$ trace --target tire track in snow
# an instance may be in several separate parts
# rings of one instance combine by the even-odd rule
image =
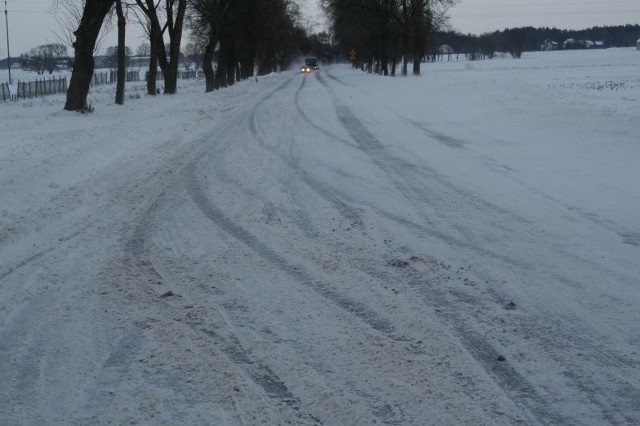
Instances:
[[[418,129],[428,137],[453,149],[457,149],[475,157],[492,170],[508,178],[532,193],[559,206],[607,231],[617,234],[624,244],[640,247],[640,233],[625,230],[617,224],[594,214],[569,205],[545,193],[511,174],[506,173],[509,168],[503,165],[498,165],[491,159],[476,152],[466,147],[472,144],[468,141],[450,136],[434,130],[424,123],[408,119],[398,114],[395,110],[389,109],[394,115]],[[526,226],[535,226],[532,222],[523,216],[515,214],[489,201],[452,184],[430,168],[422,166],[430,173],[430,179],[441,185],[448,191],[470,201],[481,211],[494,211],[498,213],[500,218],[505,217]],[[412,183],[418,181],[418,175],[415,180],[407,175],[406,183],[412,189],[413,195],[422,199],[426,203],[431,204],[433,200],[425,198],[423,188]],[[476,244],[474,250],[511,263],[523,263],[512,257],[496,252],[490,252]],[[407,171],[411,171],[412,167],[399,159],[388,157],[398,166],[394,167],[396,173],[403,174]],[[628,281],[629,277],[619,271],[609,268],[605,265],[599,265],[608,275]],[[464,227],[454,224],[454,228],[470,241],[478,240],[475,234]],[[329,69],[325,74],[332,80],[346,87],[354,87],[333,75]],[[507,234],[511,231],[502,225],[502,221],[496,221],[490,225]],[[319,80],[332,94],[337,106],[337,99],[332,89],[318,76]],[[453,242],[463,247],[470,244],[455,238]],[[587,260],[580,259],[586,265],[590,265]],[[413,203],[413,196],[407,199]]]
[[[266,97],[256,104],[251,113],[249,119],[249,127],[255,139],[265,148],[284,161],[288,167],[294,171],[296,176],[302,180],[313,192],[333,206],[335,210],[347,220],[357,225],[361,226],[363,223],[362,219],[354,209],[350,208],[336,190],[329,188],[324,184],[314,178],[301,167],[298,160],[292,153],[292,146],[290,145],[287,153],[283,154],[274,148],[268,146],[258,127],[258,112],[264,102],[272,98],[275,93],[285,87],[287,84],[282,84]],[[299,104],[299,100],[300,93],[306,81],[306,76],[303,80],[294,97],[294,103]],[[299,198],[295,200],[299,205],[301,210],[304,211],[304,206],[300,204]],[[312,234],[317,233],[314,228],[307,228]],[[305,225],[303,216],[303,227]],[[312,226],[309,222],[307,225]]]
[[[232,331],[225,333],[221,331],[215,332],[202,327],[198,324],[192,324],[186,321],[186,325],[213,340],[215,345],[219,347],[224,354],[257,385],[261,388],[270,399],[283,403],[295,411],[300,419],[311,420],[313,424],[322,424],[310,415],[300,412],[300,400],[289,391],[282,379],[267,366],[260,361],[256,361],[250,351],[246,350]],[[166,196],[164,192],[157,197],[140,218],[125,246],[125,263],[130,271],[139,270],[147,280],[147,288],[150,282],[160,282],[166,279],[151,262],[148,244],[150,233],[153,228],[152,224],[162,205],[167,203]],[[122,354],[114,354],[109,359],[122,357]],[[171,308],[166,302],[158,301],[166,307]]]
[[[302,422],[313,424],[322,424],[320,420],[309,414],[300,412],[300,399],[292,394],[285,383],[270,367],[255,359],[252,353],[246,349],[232,331],[226,332],[208,330],[192,324],[186,324],[214,341],[235,365],[247,375],[255,384],[259,386],[270,399],[283,403],[295,411]],[[154,221],[170,197],[167,193],[175,190],[175,183],[167,186],[165,190],[154,198],[134,222],[124,247],[125,268],[135,277],[135,281],[145,287],[142,291],[157,295],[151,285],[166,280],[151,260],[150,247]],[[208,219],[215,218],[214,222],[228,234],[252,248],[259,247],[259,251],[262,256],[276,260],[280,267],[301,282],[306,281],[310,283],[313,279],[290,265],[265,246],[214,209],[208,207],[207,200],[199,198],[199,192],[194,196],[193,185],[189,185],[190,179],[186,179],[185,184],[194,199],[200,201],[196,206],[200,207]],[[375,329],[389,332],[390,328],[387,322],[358,303],[331,290],[314,283],[310,285],[344,309],[362,319]],[[195,180],[196,159],[186,167],[182,167],[182,174]],[[227,131],[241,124],[247,118],[243,116],[240,120],[234,120],[226,127]],[[276,92],[287,85],[289,80],[263,99],[268,99]],[[169,306],[165,301],[157,301],[168,308]],[[202,155],[204,150],[193,156]],[[224,143],[217,149],[226,147]]]
[[[375,330],[388,335],[392,335],[393,327],[389,322],[359,302],[343,295],[323,284],[317,282],[307,273],[290,264],[282,257],[241,227],[229,219],[210,202],[205,192],[198,182],[196,176],[199,160],[194,160],[182,169],[183,183],[199,210],[225,232],[242,243],[301,283],[311,288],[317,293],[353,315]],[[232,332],[224,333],[219,330],[213,331],[192,326],[193,328],[214,340],[224,353],[261,388],[269,398],[283,403],[298,412],[301,402],[287,387],[286,383],[266,365],[255,359],[251,352],[245,349],[240,341]],[[155,218],[162,209],[170,196],[165,191],[157,196],[136,221],[125,246],[125,256],[127,269],[134,272],[139,270],[149,289],[151,283],[166,280],[150,259],[149,246]],[[320,424],[319,420],[310,415],[299,413],[301,419]],[[224,140],[217,149],[224,149],[225,145]],[[220,161],[224,161],[222,156],[213,156]]]
[[[326,285],[316,280],[306,272],[291,264],[286,260],[228,217],[212,203],[197,178],[198,167],[195,163],[184,169],[185,184],[199,210],[226,233],[247,246],[254,252],[292,277],[296,281],[310,288],[330,302],[352,314],[376,331],[382,332],[395,341],[406,341],[404,336],[395,336],[392,324],[364,305],[357,301],[340,294]],[[268,146],[262,136],[257,117],[260,109],[266,100],[272,98],[272,93],[258,103],[250,115],[250,128],[254,137],[262,146],[286,161],[287,167],[294,172],[296,177],[306,183],[313,191],[331,204],[341,214],[353,223],[363,225],[362,219],[330,190],[307,174],[301,167],[289,144],[289,156],[286,157],[276,149]],[[372,412],[386,424],[395,424],[398,418],[403,418],[401,407],[393,407],[382,401],[375,401],[373,396],[354,389],[354,392],[372,404]],[[299,404],[299,400],[289,393],[285,383],[274,380],[269,380],[272,391],[293,406]],[[244,353],[237,339],[233,338],[226,342],[231,345],[227,348],[228,353],[243,363],[248,363],[251,355]],[[224,162],[224,156],[219,150],[219,155],[211,155],[220,163]],[[304,82],[295,94],[299,97]],[[284,88],[287,84],[282,84],[276,91]],[[200,330],[211,335],[209,330]],[[294,192],[292,199],[297,202]],[[224,143],[219,147],[230,145]]]
[[[634,232],[624,228],[611,220],[604,218],[597,214],[569,205],[563,201],[544,192],[523,180],[515,176],[512,169],[506,165],[499,165],[492,159],[466,147],[472,144],[467,141],[449,136],[433,129],[425,123],[413,120],[405,120],[410,124],[421,131],[428,137],[445,145],[451,148],[463,150],[471,156],[477,159],[492,170],[508,178],[532,193],[559,206],[562,206],[566,211],[578,216],[592,223],[603,230],[617,234],[621,238],[623,243],[637,247],[640,247],[640,233]],[[617,271],[609,271],[614,275]]]
[[[417,203],[416,195],[407,183],[402,174],[397,171],[383,145],[362,123],[346,105],[341,105],[329,84],[318,74],[317,78],[321,83],[331,94],[340,120],[342,124],[358,144],[363,152],[371,157],[372,161],[385,173],[407,201],[415,208],[422,209]],[[469,332],[464,321],[457,321],[457,317],[446,318],[462,343],[483,368],[512,399],[522,406],[522,396],[527,395],[539,401],[532,386],[514,369],[510,368],[499,370],[494,370],[495,358],[490,359],[484,354],[497,355],[496,350],[482,337]],[[539,402],[530,413],[530,417],[538,422],[543,418],[552,418],[552,414],[545,411],[545,403]],[[425,218],[430,225],[428,229],[423,225],[419,227],[424,230],[437,229],[434,223]],[[448,306],[447,300],[441,297],[435,305]],[[452,238],[441,234],[446,237],[446,241]],[[375,271],[374,274],[379,275],[380,271]],[[423,197],[417,199],[424,202]]]
[[[394,325],[388,320],[364,304],[341,293],[315,278],[303,269],[291,263],[241,226],[234,222],[211,202],[199,184],[195,173],[196,167],[190,167],[185,170],[185,178],[188,190],[194,202],[200,211],[219,228],[227,234],[247,247],[256,254],[292,278],[295,282],[308,288],[332,304],[342,309],[362,322],[362,323],[393,341],[404,342],[407,338],[396,335]],[[250,354],[244,351],[240,342],[229,337],[225,342],[225,351],[241,365],[247,367],[247,371],[256,383],[264,387],[265,391],[275,399],[282,401],[291,407],[297,409],[300,405],[299,399],[289,391],[285,382],[275,375],[269,374],[273,371],[267,366],[256,366],[252,363]],[[384,405],[384,401],[376,400],[370,395],[360,394],[357,389],[352,389],[355,393],[364,398],[371,406],[372,413],[386,424],[394,424],[393,418],[403,418],[402,407],[392,407]],[[210,330],[200,330],[215,339],[217,334],[212,334]],[[381,404],[387,408],[380,409]],[[314,416],[311,420],[318,421]]]
[[[293,202],[298,207],[297,214],[299,217],[301,229],[306,236],[314,238],[318,237],[320,233],[312,221],[308,210],[302,201],[300,192],[298,188],[299,178],[299,168],[298,164],[294,159],[294,135],[291,133],[287,139],[286,147],[288,156],[284,154],[273,151],[275,155],[281,156],[286,162],[286,179],[283,183],[283,188]],[[251,128],[254,138],[260,141],[260,134],[257,130],[259,124],[257,111],[261,104],[252,111],[251,120],[255,127]],[[296,99],[299,92],[306,82],[306,76],[302,80],[301,84],[296,93]],[[294,125],[289,131],[293,132]]]
[[[233,221],[215,206],[202,186],[196,174],[199,160],[195,160],[183,169],[184,183],[187,190],[195,204],[207,218],[228,234],[289,275],[297,281],[311,288],[317,293],[351,313],[376,330],[391,335],[394,329],[391,323],[361,303],[337,292],[312,277],[298,267],[293,265],[244,228]],[[321,184],[304,173],[301,168],[289,160],[287,164],[299,172],[300,177],[320,196],[334,205],[337,211],[350,221],[362,223],[362,219],[358,216],[354,216],[354,212],[341,200]],[[250,128],[257,141],[265,148],[266,143],[260,134],[256,125],[256,112],[261,105],[290,83],[291,78],[279,86],[257,103],[250,114]],[[223,155],[214,155],[218,162],[223,161]],[[276,155],[281,156],[277,151]]]
[[[122,263],[117,269],[117,274],[123,278],[117,282],[123,286],[117,291],[125,291],[128,298],[155,298],[156,305],[164,312],[169,312],[173,309],[168,301],[159,298],[155,284],[163,283],[168,280],[157,268],[164,268],[164,264],[155,265],[151,257],[152,238],[155,227],[154,223],[165,206],[171,204],[171,197],[175,195],[180,181],[173,180],[173,172],[178,162],[178,170],[184,170],[184,166],[180,166],[178,161],[168,165],[170,180],[161,184],[164,190],[149,199],[150,201],[136,207],[132,211],[137,214],[124,231],[124,241]],[[304,420],[304,424],[315,424],[322,423],[310,415],[299,412],[299,400],[290,393],[280,378],[268,367],[252,359],[251,353],[244,349],[233,333],[227,335],[219,331],[215,333],[184,322],[169,322],[173,325],[182,326],[187,325],[208,338],[212,338],[226,356],[255,383],[259,386],[270,399],[282,402],[296,411],[299,419]],[[119,344],[106,360],[97,378],[111,385],[115,385],[108,370],[115,366],[119,368],[123,364],[130,364],[136,349],[129,345]],[[100,389],[92,390],[95,397],[106,403],[114,396],[105,394]],[[201,145],[195,152],[187,153],[187,158],[195,158],[202,149]],[[128,332],[122,336],[123,341],[127,341]],[[173,270],[175,266],[170,265],[168,269]],[[114,281],[112,276],[108,281]],[[141,340],[140,335],[135,340]],[[96,405],[90,402],[91,406]]]
[[[419,174],[414,166],[390,155],[384,146],[366,127],[356,116],[350,108],[340,104],[332,89],[319,74],[318,79],[332,96],[340,121],[361,149],[387,176],[395,188],[420,216],[420,224],[379,208],[374,209],[381,215],[401,225],[408,226],[419,234],[437,238],[452,246],[470,250],[478,254],[501,260],[508,264],[530,268],[530,265],[525,265],[522,260],[504,253],[492,251],[481,244],[474,243],[478,238],[466,229],[450,223],[446,215],[434,207],[442,204],[442,197],[432,190],[428,190],[429,186],[440,185],[446,193],[451,193],[459,199],[467,200],[480,211],[496,211],[501,214],[510,214],[509,212],[454,185],[428,167],[422,166]],[[459,233],[460,237],[440,231],[443,221],[447,226],[452,227]],[[490,224],[505,233],[511,231],[503,226],[501,221],[495,221]],[[517,217],[514,219],[520,223],[530,223],[526,219]],[[425,179],[425,173],[430,181],[420,185],[420,181]]]
[[[640,391],[621,376],[604,378],[593,374],[601,365],[613,366],[619,371],[636,371],[640,366],[638,362],[632,363],[616,354],[606,352],[581,329],[571,326],[571,321],[548,315],[532,306],[526,306],[525,316],[515,316],[509,326],[525,331],[526,339],[535,342],[540,352],[551,358],[552,365],[561,364],[564,353],[569,353],[577,346],[584,355],[581,363],[564,364],[560,372],[570,386],[589,403],[589,409],[594,407],[609,424],[626,424],[631,417],[624,417],[638,411],[636,401],[640,400]],[[450,285],[447,271],[431,270],[435,274],[425,278],[424,273],[409,267],[403,272],[409,285],[421,295],[426,304],[432,307],[445,322],[453,326],[454,332],[466,342],[465,347],[482,363],[489,367],[502,386],[510,393],[516,392],[517,402],[523,403],[534,412],[543,415],[537,417],[546,423],[561,424],[574,423],[576,418],[559,412],[562,408],[552,395],[544,396],[549,390],[540,390],[509,364],[496,362],[498,352],[474,326],[470,324],[463,311],[445,308],[451,305],[450,298],[455,298],[458,306],[473,306],[479,301]],[[489,286],[486,290],[495,300],[509,300]],[[494,328],[507,327],[502,323],[495,323]]]
[[[534,417],[546,422],[561,423],[569,421],[551,409],[552,401],[545,400],[532,384],[513,367],[501,364],[496,368],[495,358],[498,353],[484,337],[467,325],[467,321],[462,314],[450,310],[440,310],[440,317],[452,326],[454,332],[483,367],[501,386],[507,394],[511,395],[521,404],[530,407]],[[603,350],[601,344],[585,330],[577,328],[559,311],[550,317],[548,312],[532,306],[535,323],[545,325],[531,332],[546,351],[550,352],[553,360],[558,363],[562,353],[558,348],[575,346],[587,351],[593,366],[609,365],[623,371],[627,369],[633,371],[640,363],[633,363],[617,354]],[[599,410],[605,420],[613,424],[625,424],[627,420],[619,411],[620,404],[626,407],[626,412],[631,413],[638,410],[633,408],[634,401],[640,400],[640,389],[625,381],[624,377],[595,378],[587,368],[580,365],[573,365],[563,372],[573,388]],[[398,189],[414,207],[433,202],[411,182],[417,182],[406,172],[412,168],[403,166],[401,160],[394,159],[348,107],[341,105],[330,86],[318,74],[318,79],[332,94],[340,119],[345,127],[362,148],[389,177],[394,185],[409,188],[405,190]],[[427,235],[436,237],[456,247],[469,250],[481,256],[496,259],[508,265],[518,264],[520,268],[529,269],[521,260],[508,255],[493,252],[473,243],[478,238],[458,226],[453,226],[465,237],[466,241],[389,213],[378,210],[381,215]],[[455,196],[472,199],[483,210],[495,211],[500,218],[507,217],[506,224],[514,221],[526,226],[535,226],[530,221],[464,191],[432,172],[431,178]],[[424,297],[426,303],[435,308],[449,305],[445,294],[435,288],[424,284],[424,279],[417,275],[408,277],[409,284]],[[440,142],[460,148],[461,141],[439,134],[429,134]],[[501,294],[497,289],[488,290],[495,300],[509,300],[508,295]],[[450,293],[462,303],[464,295]],[[328,72],[328,76],[339,83],[344,84]],[[496,228],[506,231],[510,230],[498,224]]]
[[[220,346],[222,350],[236,365],[240,365],[250,378],[254,382],[260,386],[270,398],[284,403],[299,413],[301,405],[300,399],[291,393],[282,379],[267,366],[259,361],[254,361],[252,354],[244,348],[242,344],[237,337],[232,334],[224,335],[208,329],[202,328],[198,330],[215,341],[216,345]]]
[[[312,127],[319,132],[332,139],[353,147],[357,147],[357,144],[350,140],[341,137],[331,132],[325,128],[315,123],[307,114],[300,104],[301,93],[304,88],[307,81],[307,76],[305,76],[295,94],[294,99],[294,104],[298,113],[306,123]]]
[[[310,288],[320,295],[354,315],[373,329],[393,337],[394,327],[389,321],[359,302],[339,293],[323,283],[315,279],[299,267],[289,263],[284,257],[280,255],[244,228],[236,223],[215,206],[201,186],[194,172],[198,166],[194,165],[184,170],[185,182],[188,191],[195,204],[204,215],[226,233],[242,243],[257,254],[298,282]]]
[[[156,228],[162,221],[158,218],[167,207],[167,201],[182,191],[182,184],[188,189],[185,197],[200,201],[194,205],[187,199],[189,210],[198,218],[194,225],[206,229],[212,223],[230,237],[249,247],[260,256],[268,261],[276,251],[262,238],[262,244],[255,244],[258,239],[244,228],[227,215],[215,203],[214,194],[207,192],[203,174],[209,172],[214,159],[222,164],[230,157],[225,155],[225,151],[234,141],[224,139],[226,135],[220,134],[221,142],[212,149],[211,145],[191,156],[198,159],[174,171],[180,174],[179,182],[158,197],[138,219],[137,225],[130,233],[131,239],[127,244],[127,254],[131,255],[132,272],[140,267],[152,281],[159,269],[166,276],[162,280],[171,280],[165,273],[168,267],[157,255],[163,244],[156,246],[155,236]],[[256,388],[262,388],[273,404],[286,405],[291,408],[299,405],[300,399],[287,387],[287,383],[274,373],[278,364],[269,366],[267,362],[260,363],[259,357],[251,353],[245,335],[224,328],[205,328],[194,324],[194,329],[214,341],[228,359],[234,360],[240,373],[245,372],[247,377],[257,384]],[[313,282],[314,276],[310,271],[297,271],[295,263],[281,254],[276,265],[297,281],[311,287],[331,303],[355,315],[354,322],[363,321],[357,326],[364,331],[371,327],[371,335],[376,336],[378,330],[386,334],[385,340],[397,340],[392,329],[385,329],[385,324],[378,325],[367,317],[367,311],[349,299],[344,299],[327,284]],[[378,422],[403,424],[403,404],[390,403],[388,397],[376,395],[377,390],[370,392],[366,385],[359,387],[352,382],[350,390],[364,400],[362,405],[368,406]],[[168,319],[167,324],[174,334],[181,330],[178,325],[174,328]],[[319,421],[301,414],[300,420]],[[157,302],[162,305],[171,303],[171,299]],[[385,320],[378,313],[372,312],[379,318]],[[220,184],[221,189],[228,186]],[[165,314],[172,311],[162,310]],[[232,187],[235,181],[229,181]],[[242,320],[241,316],[233,319]],[[150,263],[151,258],[155,265]]]
[[[219,137],[220,145],[217,150],[222,151],[231,145],[232,139],[228,137],[235,132],[248,126],[253,137],[259,142],[261,147],[269,154],[274,156],[285,163],[287,176],[284,183],[287,191],[294,202],[300,208],[295,212],[291,213],[276,208],[271,200],[264,194],[242,184],[225,171],[228,165],[223,155],[213,158],[213,171],[220,180],[233,185],[253,199],[260,200],[263,204],[262,212],[265,216],[267,221],[276,220],[282,215],[298,225],[305,234],[311,236],[317,236],[319,232],[310,220],[310,216],[300,201],[298,192],[293,188],[294,178],[298,178],[302,172],[299,166],[290,160],[286,153],[279,151],[277,146],[269,146],[260,133],[258,113],[264,103],[273,98],[275,94],[286,87],[294,81],[293,76],[279,85],[256,103],[247,115],[239,115],[222,128]],[[291,147],[291,140],[288,145]]]

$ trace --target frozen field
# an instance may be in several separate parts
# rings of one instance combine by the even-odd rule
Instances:
[[[344,66],[324,67],[313,74],[281,73],[205,95],[203,82],[184,82],[177,96],[146,97],[142,83],[128,88],[125,106],[113,105],[113,86],[105,86],[89,96],[95,112],[85,115],[63,112],[64,96],[0,104],[0,392],[0,424],[323,424],[327,425],[424,424],[639,424],[640,416],[640,53],[634,49],[523,54],[523,59],[425,64],[421,78],[387,78],[365,74]]]

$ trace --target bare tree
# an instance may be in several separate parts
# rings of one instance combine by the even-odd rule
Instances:
[[[321,0],[321,5],[329,17],[335,36],[344,49],[357,51],[358,59],[356,65],[371,71],[386,74],[391,63],[391,74],[394,74],[395,66],[398,56],[402,56],[402,74],[407,75],[407,58],[413,58],[413,74],[419,75],[422,60],[426,53],[430,37],[446,23],[446,11],[457,0]]]
[[[190,0],[191,14],[188,24],[191,34],[191,38],[204,46],[203,65],[206,81],[206,91],[234,84],[238,80],[253,77],[256,67],[258,74],[264,74],[284,68],[289,65],[293,57],[299,53],[305,35],[302,27],[295,25],[299,20],[299,12],[297,4],[291,0]],[[214,74],[212,63],[214,52],[217,48],[217,68]]]
[[[143,43],[139,45],[136,50],[136,55],[141,56],[149,56],[150,54],[150,47],[149,43]]]
[[[149,56],[148,70],[147,72],[146,79],[147,95],[155,96],[158,92],[157,87],[158,50],[157,45],[151,41],[154,40],[158,37],[155,35],[156,27],[152,26],[146,12],[141,14],[135,13],[139,23],[146,33],[150,41],[149,43],[144,43],[138,47],[138,51],[142,53],[145,56]]]
[[[165,16],[164,24],[161,26],[158,5],[154,4],[154,0],[136,0],[138,5],[147,17],[150,28],[151,57],[156,57],[164,75],[165,83],[164,94],[173,94],[177,92],[177,74],[179,62],[180,47],[187,3],[187,0],[166,0],[163,11]],[[163,35],[165,31],[169,34],[169,59],[167,59],[166,51],[163,39]]]
[[[59,43],[72,48],[75,41],[75,37],[74,33],[79,26],[85,6],[87,0],[55,0],[55,19],[58,26],[53,31],[54,36]],[[111,29],[111,19],[105,19],[102,29],[99,34],[94,47],[94,53],[98,51],[103,44],[105,38]]]
[[[106,48],[103,56],[104,64],[111,68],[117,69],[119,61],[119,45],[111,46]],[[126,46],[124,48],[125,55],[124,56],[124,64],[128,66],[129,58],[132,55],[132,51],[130,47]]]
[[[120,105],[124,105],[124,95],[126,76],[126,57],[127,49],[125,45],[126,25],[126,19],[122,5],[122,0],[115,0],[118,28],[117,64],[118,68],[117,73],[117,79],[115,103]]]
[[[183,58],[183,63],[186,70],[190,70],[192,65],[193,65],[195,69],[202,65],[203,53],[203,44],[197,43],[192,41],[185,46]]]
[[[64,109],[71,111],[86,111],[88,108],[87,101],[87,97],[95,65],[94,61],[93,54],[99,34],[106,16],[112,8],[115,0],[86,0],[85,6],[82,15],[78,28],[74,33],[76,39],[73,45],[75,53],[75,59]]]
[[[197,40],[204,48],[203,53],[202,65],[205,76],[205,92],[213,91],[216,87],[216,75],[213,68],[214,51],[219,44],[221,35],[229,12],[230,4],[230,0],[193,0],[189,3],[193,13],[190,14],[188,24],[191,31],[191,36],[193,40]]]
[[[64,44],[55,43],[53,44],[48,44],[39,46],[30,50],[29,53],[24,55],[27,59],[27,66],[34,70],[39,74],[44,74],[45,71],[52,74],[59,62],[67,57],[67,48]]]
[[[409,0],[410,4],[409,21],[409,27],[411,42],[413,61],[413,75],[420,75],[422,58],[425,55],[427,42],[428,15],[430,12],[428,0]]]

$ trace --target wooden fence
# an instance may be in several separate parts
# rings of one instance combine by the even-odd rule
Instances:
[[[200,79],[204,78],[204,71],[200,70],[197,71],[193,70],[188,71],[179,71],[176,78],[185,80],[192,79]],[[163,73],[159,71],[156,77],[156,81],[163,81],[164,77]],[[148,79],[149,73],[148,70],[145,74],[145,81],[149,80]]]
[[[91,81],[91,87],[102,85],[111,84],[112,82],[110,78],[110,76],[108,72],[104,72],[102,73],[94,73],[94,74]]]
[[[127,71],[125,77],[125,81],[128,82],[138,82],[139,80],[139,72],[134,70],[135,71]],[[110,79],[113,84],[117,83],[117,71],[110,71]]]
[[[47,95],[67,93],[67,78],[66,77],[53,77],[49,79],[42,79],[31,81],[17,83],[17,94],[11,95],[8,83],[0,83],[0,99],[4,102],[20,99],[35,98]],[[115,71],[110,72],[94,73],[91,83],[91,87],[102,85],[113,84],[117,83],[117,75]],[[178,73],[178,79],[199,79],[203,78],[204,74],[202,70],[196,71],[184,71]],[[126,78],[126,82],[135,82],[140,80],[138,71],[127,71]],[[157,78],[158,82],[163,80],[163,74],[159,72]]]
[[[199,79],[204,78],[204,71],[200,70],[196,71],[197,70],[191,70],[189,71],[182,71],[178,72],[178,78],[181,79]]]
[[[111,70],[113,71],[98,73],[94,73],[91,83],[91,87],[103,85],[114,84],[117,82],[117,71]],[[126,82],[136,82],[140,80],[138,71],[134,70],[135,71],[127,71],[125,79]]]
[[[42,97],[42,96],[62,93],[66,93],[67,89],[67,81],[66,77],[60,77],[58,78],[54,77],[47,80],[43,79],[27,82],[17,82],[17,99],[22,99]]]
[[[0,90],[2,93],[2,101],[5,102],[10,101],[11,99],[10,90],[9,92],[9,87],[8,83],[1,83],[0,86]]]

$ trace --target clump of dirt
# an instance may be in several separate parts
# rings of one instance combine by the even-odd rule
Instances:
[[[516,310],[517,308],[517,306],[515,302],[511,301],[504,305],[504,309],[509,310]]]
[[[399,259],[395,259],[387,262],[387,265],[392,267],[403,268],[407,267],[411,264],[409,262],[404,260]]]

